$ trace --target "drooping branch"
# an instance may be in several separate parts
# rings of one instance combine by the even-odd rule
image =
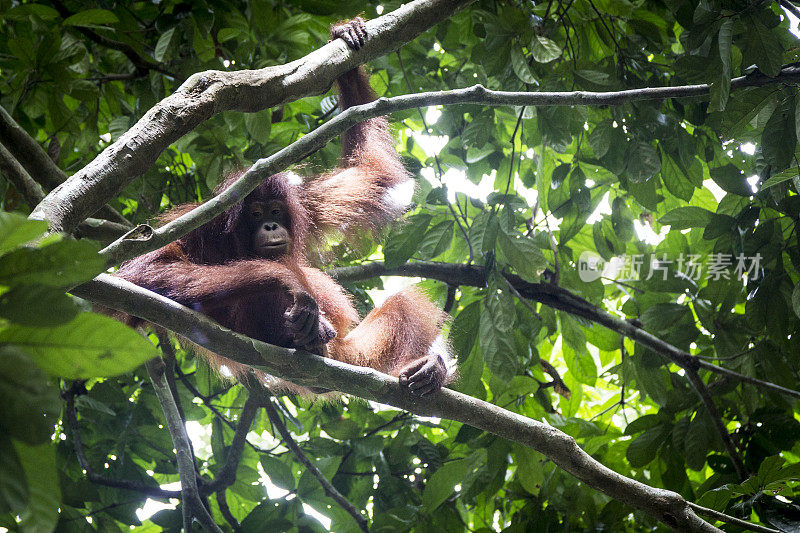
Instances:
[[[400,387],[397,379],[369,368],[354,366],[299,350],[277,347],[231,332],[202,315],[164,297],[107,274],[102,274],[95,279],[73,290],[75,294],[98,304],[131,314],[170,329],[178,334],[227,358],[305,386],[314,386],[323,381],[330,388],[403,409],[422,416],[434,416],[461,422],[535,449],[581,481],[615,499],[649,514],[669,526],[683,531],[716,532],[721,531],[698,517],[685,499],[672,491],[657,489],[621,475],[602,465],[581,449],[573,438],[553,427],[475,398],[445,388],[421,400]]]
[[[710,90],[708,84],[686,86],[646,88],[612,92],[506,92],[489,90],[480,85],[458,90],[422,93],[379,99],[370,103],[351,107],[330,121],[269,157],[258,160],[231,186],[199,207],[157,229],[138,230],[135,238],[123,238],[103,250],[112,265],[166,245],[212,219],[242,199],[267,177],[281,171],[320,149],[329,141],[361,121],[399,111],[423,106],[465,104],[532,106],[599,105],[619,105],[635,101],[680,97],[707,95]],[[732,79],[731,88],[753,87],[771,83],[786,83],[800,80],[800,68],[785,68],[774,78],[758,74]],[[50,200],[49,196],[37,209],[38,216],[45,214],[46,205]]]
[[[273,426],[279,433],[286,447],[290,449],[301,464],[315,477],[322,487],[326,495],[331,498],[353,518],[363,532],[369,533],[367,520],[352,503],[343,496],[308,457],[296,442],[273,405],[267,390],[261,385],[262,402],[269,419]]]
[[[164,374],[165,366],[161,359],[153,359],[145,364],[158,400],[162,408],[176,452],[176,462],[181,483],[181,491],[183,522],[185,531],[192,531],[192,517],[197,518],[205,529],[214,533],[222,533],[203,504],[198,490],[194,459],[188,435],[185,428],[184,422],[180,415],[173,396]]]
[[[255,395],[250,394],[245,402],[239,417],[232,441],[228,449],[225,464],[215,477],[213,481],[203,486],[200,490],[202,494],[208,494],[223,490],[233,484],[236,479],[236,474],[245,444],[247,435],[251,427],[260,406],[260,400]]]
[[[696,370],[700,368],[800,400],[800,391],[790,389],[718,366],[699,358],[668,343],[632,323],[614,316],[584,299],[558,286],[547,283],[530,283],[513,274],[505,274],[505,277],[518,292],[526,298],[592,321],[644,345],[683,368]],[[482,287],[486,285],[485,272],[483,266],[419,261],[408,263],[392,269],[387,269],[383,262],[372,262],[359,265],[331,269],[327,272],[341,282],[351,282],[383,275],[394,275],[435,279],[447,283],[467,286]]]
[[[731,437],[705,384],[697,372],[702,360],[669,344],[631,323],[617,318],[602,309],[556,285],[548,283],[530,283],[515,275],[505,274],[506,282],[517,297],[527,298],[598,323],[625,336],[635,339],[681,367],[705,408],[728,454],[740,480],[747,479],[748,473],[740,454]],[[397,273],[403,275],[417,275],[441,280],[451,284],[455,283],[482,287],[486,285],[484,267],[478,266],[421,262],[404,264]],[[338,269],[328,272],[340,280],[368,279],[381,274],[382,263],[371,263],[363,265]],[[721,368],[706,362],[708,370],[714,371]],[[637,335],[630,335],[631,328],[636,329]],[[384,274],[392,273],[384,268]],[[789,391],[799,396],[797,391]]]
[[[338,76],[358,65],[393,51],[474,0],[415,0],[366,24],[371,38],[357,51],[350,50],[342,40],[336,40],[300,59],[289,63],[257,70],[210,71],[194,74],[172,94],[154,106],[131,128],[87,165],[50,194],[35,210],[31,217],[48,220],[52,230],[68,232],[100,206],[112,199],[133,179],[147,170],[167,147],[208,119],[225,110],[255,112],[327,90]]]

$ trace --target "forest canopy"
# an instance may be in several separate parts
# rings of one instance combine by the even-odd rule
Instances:
[[[0,515],[0,531],[638,531],[797,531],[800,526],[800,178],[799,2],[742,0],[417,0],[413,2],[349,0],[0,1]],[[453,317],[445,329],[460,371],[458,381],[427,399],[412,399],[391,377],[235,335],[189,309],[111,276],[123,261],[170,243],[232,205],[269,175],[290,168],[307,175],[337,166],[340,133],[360,121],[387,114],[396,148],[415,183],[411,209],[386,231],[336,234],[321,246],[315,261],[349,291],[362,317],[399,288],[414,284]],[[210,345],[221,355],[305,385],[322,383],[348,394],[331,401],[246,387],[211,369],[186,340]],[[363,63],[380,100],[340,113],[331,86],[338,76]],[[178,204],[207,201],[225,176],[246,170],[236,194],[158,229],[158,216]],[[328,39],[331,24],[360,15],[367,21],[368,39],[359,51]],[[140,332],[111,317],[110,309],[142,317],[152,324]]]

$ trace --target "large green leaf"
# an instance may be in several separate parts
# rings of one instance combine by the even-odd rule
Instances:
[[[27,326],[52,326],[62,324],[70,321],[76,317],[80,309],[74,301],[60,289],[46,286],[30,285],[20,285],[14,287],[0,296],[0,316],[14,323]]]
[[[60,409],[60,404],[56,388],[39,368],[34,365],[32,360],[18,348],[6,345],[0,347],[0,402],[5,406],[0,412],[0,429],[9,436],[31,445],[41,444],[49,441]]]
[[[61,502],[61,496],[59,488],[59,477],[56,462],[55,448],[48,443],[37,446],[31,446],[15,441],[15,448],[23,469],[30,496],[26,511],[22,514],[21,531],[35,533],[54,530],[59,517],[59,509]]]
[[[498,242],[503,253],[511,266],[524,278],[531,281],[537,281],[540,271],[548,264],[542,252],[535,244],[532,239],[521,235],[516,232],[507,232],[503,230],[498,233]]]
[[[132,370],[146,361],[159,355],[153,345],[136,331],[111,318],[91,313],[83,313],[71,322],[63,325],[50,328],[42,328],[19,326],[11,326],[0,332],[0,341],[18,347],[31,356],[32,360],[41,368],[54,375],[70,379],[84,379],[99,377],[115,376]]]
[[[0,284],[12,286],[40,284],[49,286],[66,288],[91,279],[105,269],[105,260],[97,254],[98,246],[88,241],[61,240],[41,248],[19,248],[0,257]]]
[[[417,252],[419,243],[421,242],[432,219],[432,215],[426,213],[412,216],[399,230],[391,234],[384,249],[385,261],[387,268],[392,268],[402,265]]]
[[[19,214],[0,211],[0,252],[4,252],[20,245],[31,241],[44,234],[47,229],[47,222],[36,220],[30,220]]]

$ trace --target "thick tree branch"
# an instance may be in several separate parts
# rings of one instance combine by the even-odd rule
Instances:
[[[157,486],[152,486],[124,479],[110,479],[96,473],[86,457],[83,446],[75,403],[76,392],[74,385],[62,393],[66,401],[65,416],[69,425],[77,458],[89,481],[100,485],[138,492],[154,498],[181,498],[181,492],[162,489]]]
[[[14,156],[31,175],[36,177],[36,181],[48,190],[52,190],[67,179],[66,175],[53,161],[37,141],[30,136],[10,115],[4,108],[0,105],[0,142],[7,146]]]
[[[203,504],[198,491],[194,459],[188,435],[169,386],[165,377],[165,365],[159,357],[151,360],[145,365],[153,385],[156,396],[162,408],[172,440],[176,450],[177,466],[181,482],[181,491],[184,531],[192,531],[191,523],[192,517],[196,518],[206,530],[216,533],[223,532],[214,522],[208,511]]]
[[[342,495],[307,456],[296,442],[275,408],[272,404],[269,392],[262,386],[260,391],[264,401],[262,403],[273,426],[278,432],[287,448],[289,448],[301,464],[318,480],[326,495],[332,499],[353,518],[364,533],[369,533],[368,523],[366,519],[353,504]]]
[[[45,194],[42,188],[30,175],[4,144],[0,143],[0,172],[14,187],[20,194],[29,206],[34,206],[44,198]],[[87,218],[78,227],[75,232],[76,236],[94,239],[104,243],[109,243],[130,232],[130,227],[109,221],[92,218]]]
[[[530,283],[513,274],[505,274],[505,277],[518,292],[524,297],[592,321],[644,345],[685,369],[703,369],[733,378],[739,381],[795,398],[800,400],[800,391],[790,389],[718,366],[690,354],[662,340],[643,329],[625,320],[618,318],[580,297],[558,286],[547,283]],[[351,282],[383,275],[393,275],[428,278],[459,285],[482,287],[486,285],[485,272],[483,266],[419,261],[405,264],[393,269],[387,269],[383,262],[372,262],[359,265],[330,269],[327,273],[342,282]]]
[[[56,164],[34,138],[29,135],[10,115],[4,108],[0,105],[0,141],[31,177],[47,191],[54,189],[67,179],[66,175]],[[97,210],[97,215],[110,221],[129,226],[130,222],[109,205],[103,205]],[[29,202],[29,206],[33,207],[45,197],[43,193],[40,198],[36,198],[33,203]]]
[[[269,157],[258,160],[231,186],[199,207],[156,230],[149,227],[136,231],[135,237],[124,238],[106,248],[103,253],[108,256],[110,264],[116,264],[168,244],[212,219],[243,198],[267,177],[281,171],[323,147],[327,142],[361,121],[401,110],[433,105],[464,104],[538,106],[583,105],[619,105],[635,101],[678,97],[707,95],[710,87],[704,84],[691,86],[647,88],[613,92],[511,92],[491,91],[479,85],[464,89],[406,95],[390,98],[381,98],[373,102],[349,108],[330,121]],[[800,80],[800,68],[786,68],[774,79],[760,74],[736,78],[731,83],[732,88],[759,86],[764,84],[790,82]],[[51,195],[35,210],[34,217],[57,213],[49,206]]]
[[[697,516],[686,501],[677,493],[651,487],[616,473],[595,460],[578,446],[574,439],[550,426],[466,395],[447,389],[431,394],[423,400],[413,396],[400,386],[397,379],[369,368],[350,365],[302,351],[270,345],[232,332],[204,316],[162,296],[110,275],[102,274],[94,280],[74,289],[73,293],[97,304],[131,314],[170,329],[178,334],[227,358],[305,386],[314,386],[322,382],[332,389],[400,408],[422,416],[433,416],[458,421],[530,447],[544,454],[556,464],[586,484],[634,508],[644,511],[669,526],[683,531],[716,532],[720,531]]]
[[[153,107],[130,129],[86,166],[51,193],[36,209],[31,217],[49,220],[52,230],[68,232],[100,206],[112,199],[133,179],[147,170],[168,146],[209,118],[225,110],[254,112],[327,90],[338,76],[358,65],[391,52],[475,0],[416,0],[367,23],[370,39],[357,51],[350,50],[342,40],[336,40],[300,59],[287,64],[256,70],[224,71],[207,71],[193,75],[172,94]]]
[[[4,144],[0,143],[0,171],[19,193],[30,206],[36,206],[45,196],[45,192],[39,184],[33,180],[23,167],[11,153]]]

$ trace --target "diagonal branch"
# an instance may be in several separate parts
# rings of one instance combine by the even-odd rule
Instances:
[[[164,65],[138,53],[133,47],[126,43],[109,38],[89,28],[83,27],[75,27],[78,31],[95,43],[102,46],[122,52],[136,68],[139,71],[146,71],[153,70],[165,74],[174,78],[175,74],[166,69]],[[52,0],[54,6],[61,16],[65,19],[74,14],[66,8],[61,0]]]
[[[400,386],[397,379],[369,368],[354,366],[299,350],[283,348],[258,341],[230,331],[204,316],[162,296],[110,275],[102,274],[95,279],[75,289],[73,293],[97,304],[124,312],[170,329],[178,334],[227,358],[305,386],[316,386],[323,380],[327,387],[367,399],[394,406],[422,416],[432,416],[458,421],[530,447],[544,454],[560,467],[588,485],[624,503],[649,514],[668,526],[684,531],[703,532],[717,532],[721,531],[698,517],[685,499],[675,492],[654,488],[619,474],[598,462],[580,448],[573,438],[553,427],[478,399],[445,388],[422,399],[413,396]]]
[[[281,437],[286,447],[290,449],[301,464],[318,480],[326,495],[332,499],[354,519],[363,532],[369,533],[368,521],[355,506],[340,493],[308,457],[294,439],[272,403],[269,392],[260,384],[256,384],[263,398],[263,405],[270,421]]]
[[[225,465],[218,473],[212,482],[208,483],[199,490],[203,494],[208,494],[224,490],[235,482],[236,478],[236,474],[245,444],[247,435],[251,427],[261,403],[257,396],[251,393],[248,397],[239,416],[238,423],[235,430],[234,436],[228,449]]]
[[[67,179],[66,175],[56,164],[34,138],[29,135],[11,116],[4,108],[0,105],[0,141],[27,172],[39,184],[47,191],[54,189]],[[97,215],[110,221],[130,226],[130,222],[109,205],[103,205],[97,210]],[[32,208],[44,198],[44,194],[33,203],[29,203]]]
[[[687,370],[700,368],[791,397],[800,399],[800,391],[790,389],[718,366],[690,354],[662,340],[643,329],[625,320],[618,318],[580,297],[560,287],[547,283],[530,283],[513,274],[504,274],[506,278],[517,291],[524,297],[597,323],[605,327],[642,344]],[[486,286],[485,271],[483,266],[417,261],[387,270],[383,262],[371,262],[360,265],[335,268],[327,272],[341,282],[351,282],[383,275],[391,275],[429,278],[453,284],[478,287]]]
[[[590,320],[642,343],[685,370],[685,374],[711,419],[717,433],[723,443],[740,480],[744,481],[749,475],[739,452],[733,441],[705,384],[697,372],[702,360],[667,343],[629,322],[616,318],[602,309],[558,286],[548,283],[529,283],[515,275],[504,274],[508,287],[519,297],[524,297]],[[454,278],[437,270],[437,265],[446,268],[448,272],[468,269],[464,285],[485,286],[485,269],[480,266],[428,263],[409,263],[399,268],[418,266],[423,268],[416,274],[452,283],[458,283]],[[340,280],[367,279],[381,274],[379,267],[375,267],[376,263],[351,267],[345,267],[328,272]],[[703,367],[715,372],[722,368],[708,363]],[[800,396],[797,391],[789,391],[796,396]],[[629,333],[633,327],[637,334]],[[741,375],[743,381],[748,377]],[[389,270],[383,274],[391,274]]]
[[[41,187],[31,176],[4,144],[0,142],[0,172],[15,188],[30,206],[36,205],[46,195]],[[92,218],[87,218],[78,227],[75,232],[76,236],[91,238],[107,244],[130,232],[130,227],[110,221]]]
[[[35,210],[31,217],[50,220],[51,230],[68,232],[100,206],[114,197],[137,176],[145,172],[168,146],[216,114],[228,110],[254,112],[327,90],[337,77],[359,65],[393,51],[474,0],[415,0],[367,23],[367,30],[371,37],[358,51],[349,50],[344,42],[336,40],[300,59],[287,64],[255,70],[225,71],[207,71],[193,75],[172,94],[154,106],[130,129],[86,166],[49,195]]]
[[[205,529],[214,533],[222,533],[221,529],[216,525],[202,501],[198,490],[194,459],[188,435],[169,386],[165,377],[165,366],[161,358],[156,358],[145,364],[157,398],[162,408],[176,452],[177,463],[181,484],[181,493],[184,531],[192,531],[192,517],[197,518]]]
[[[272,155],[257,161],[231,186],[199,207],[155,230],[148,226],[145,235],[140,229],[136,238],[122,238],[103,251],[112,265],[166,245],[212,219],[242,199],[267,177],[283,170],[321,148],[329,141],[361,121],[402,110],[426,106],[464,104],[531,106],[604,105],[620,105],[635,101],[707,95],[710,89],[706,84],[687,86],[646,88],[612,92],[506,92],[489,90],[480,85],[458,90],[422,93],[379,99],[370,103],[351,107],[320,127]],[[785,83],[800,80],[800,68],[785,68],[775,79],[759,74],[732,79],[731,88],[751,87],[774,83]],[[34,212],[34,217],[54,215],[58,212],[48,206],[53,200],[50,195]]]

